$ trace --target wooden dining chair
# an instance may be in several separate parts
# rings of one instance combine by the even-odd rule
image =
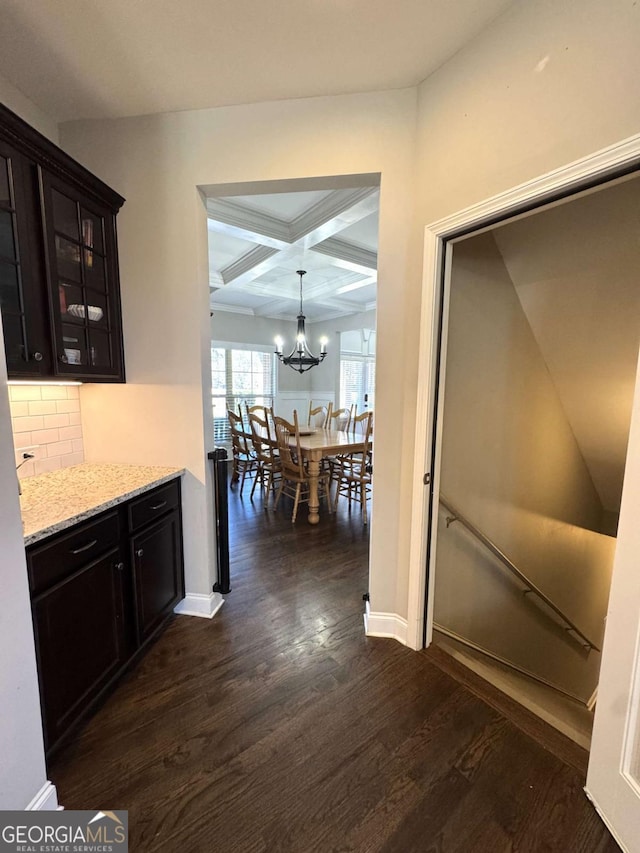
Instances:
[[[266,420],[267,416],[267,407],[264,405],[255,405],[249,406],[249,404],[245,403],[246,412],[247,416],[247,426],[249,426],[248,420],[249,416],[254,413],[264,420]]]
[[[275,482],[281,475],[282,468],[279,457],[275,450],[275,437],[271,435],[269,421],[265,414],[264,420],[257,412],[249,412],[248,416],[251,431],[253,450],[259,465],[259,470],[254,482],[250,496],[252,499],[256,487],[259,481],[263,492],[264,504],[266,510],[270,489],[275,493]]]
[[[245,432],[242,417],[229,409],[227,415],[230,427],[232,446],[232,484],[240,479],[240,493],[242,493],[246,475],[257,477],[259,470],[259,464],[253,449],[248,440]]]
[[[281,472],[281,480],[275,502],[276,509],[282,494],[294,498],[292,522],[296,520],[299,503],[308,503],[309,497],[309,478],[308,469],[303,458],[300,445],[300,437],[297,410],[293,411],[294,424],[279,416],[274,416],[274,420]],[[329,493],[329,477],[328,473],[321,472],[318,479],[318,497],[326,497],[329,513],[332,509]]]
[[[332,478],[335,484],[334,510],[336,512],[340,495],[347,497],[350,508],[352,500],[361,504],[363,523],[366,527],[368,521],[367,510],[367,501],[371,494],[371,478],[372,474],[371,455],[371,438],[373,426],[373,411],[366,411],[354,417],[352,428],[353,433],[362,436],[362,449],[353,453],[335,456],[332,462]]]
[[[316,428],[326,428],[329,411],[329,407],[324,404],[314,407],[313,406],[313,401],[310,401],[309,406],[308,420],[307,422],[308,426]]]
[[[327,417],[326,426],[327,429],[342,431],[347,431],[349,427],[354,411],[353,405],[348,408],[342,408],[334,410],[332,404],[330,403]]]

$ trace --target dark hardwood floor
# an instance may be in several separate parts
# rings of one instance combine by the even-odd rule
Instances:
[[[244,498],[231,494],[232,589],[221,612],[212,620],[177,616],[147,654],[49,769],[61,803],[68,808],[128,809],[132,851],[208,851],[222,853],[383,851],[387,853],[537,852],[602,853],[618,849],[582,792],[586,754],[525,712],[507,704],[433,652],[415,653],[394,641],[364,637],[362,593],[367,589],[368,541],[357,510],[330,518],[323,510],[318,527],[308,526],[304,507],[294,527],[285,512],[264,512],[260,498],[250,503],[246,484]]]

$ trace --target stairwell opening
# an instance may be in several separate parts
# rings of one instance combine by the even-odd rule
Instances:
[[[592,711],[595,702],[640,341],[639,241],[640,179],[635,173],[456,240],[445,285],[440,384],[442,404],[439,508],[435,557],[434,641],[585,747],[589,747]]]

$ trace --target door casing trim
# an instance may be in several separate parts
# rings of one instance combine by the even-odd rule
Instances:
[[[447,307],[441,303],[450,261],[451,247],[454,241],[504,220],[597,186],[605,182],[640,169],[640,133],[430,224],[425,227],[424,240],[417,400],[410,540],[406,645],[416,650],[430,644],[433,627],[434,572],[428,569],[435,555],[437,503],[431,498],[439,492],[441,437],[437,430],[443,419],[436,416],[435,405],[442,407],[442,395],[437,394],[440,375],[438,367],[442,313]],[[431,473],[431,485],[425,487],[423,478],[426,471]]]

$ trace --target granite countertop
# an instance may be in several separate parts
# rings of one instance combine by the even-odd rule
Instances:
[[[25,547],[60,531],[183,474],[185,469],[175,468],[130,465],[85,463],[38,476],[21,479],[22,494],[20,500],[22,515]]]

